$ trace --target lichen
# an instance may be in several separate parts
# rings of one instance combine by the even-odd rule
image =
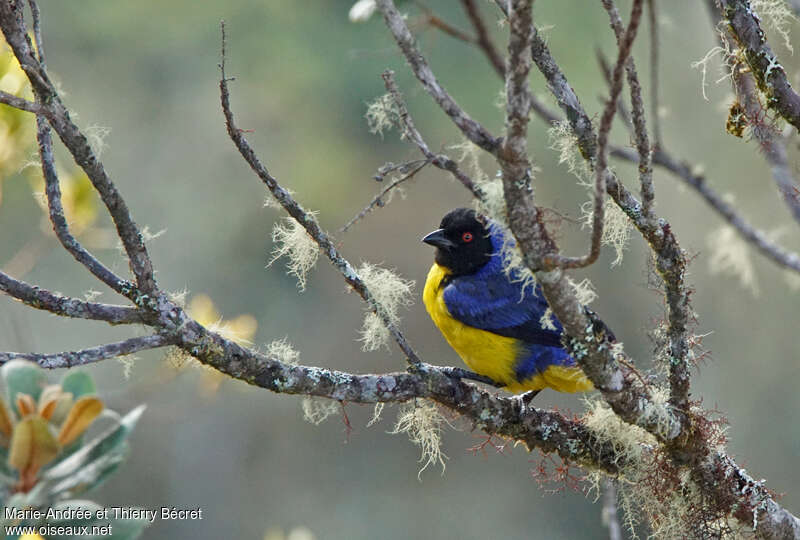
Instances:
[[[307,274],[314,266],[318,258],[319,252],[319,246],[300,223],[292,218],[285,218],[275,224],[272,233],[272,241],[276,244],[272,252],[272,257],[267,266],[271,266],[278,259],[285,256],[287,260],[287,271],[298,279],[297,286],[301,291],[305,290]]]
[[[434,402],[418,399],[401,406],[394,429],[389,433],[394,434],[405,433],[413,444],[419,447],[421,451],[421,456],[419,461],[422,465],[418,473],[418,477],[421,481],[421,473],[431,465],[440,464],[444,475],[446,466],[444,460],[448,458],[442,451],[441,447],[442,443],[441,437],[442,425],[447,423],[446,419],[442,416]]]
[[[303,398],[301,405],[304,419],[308,422],[314,425],[319,425],[331,416],[338,414],[341,408],[341,404],[339,402],[315,396],[307,396]]]
[[[399,309],[414,302],[412,294],[414,281],[403,279],[392,270],[384,268],[365,262],[358,268],[357,273],[368,289],[386,317],[389,323],[397,327],[400,323]],[[362,343],[363,350],[368,351],[376,350],[382,346],[388,347],[390,340],[390,333],[380,316],[371,311],[366,311],[359,338]]]

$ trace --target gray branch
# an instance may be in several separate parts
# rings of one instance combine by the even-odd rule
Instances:
[[[394,324],[382,305],[378,302],[350,263],[340,255],[332,240],[317,222],[313,215],[300,206],[286,189],[282,187],[261,162],[247,141],[242,131],[236,126],[230,104],[230,99],[225,70],[225,29],[223,21],[221,25],[222,33],[222,50],[220,89],[221,104],[225,118],[228,134],[241,155],[286,212],[302,226],[348,283],[362,298],[373,312],[379,317],[411,364],[418,365],[421,361],[399,328]]]
[[[176,337],[159,334],[131,338],[123,341],[75,351],[50,354],[7,352],[0,352],[0,364],[16,359],[23,359],[31,361],[46,369],[69,368],[97,362],[145,350],[163,347],[178,342]]]
[[[62,102],[44,67],[34,54],[28,36],[21,3],[2,1],[0,5],[0,26],[7,42],[11,47],[21,67],[28,77],[42,109],[40,112],[45,116],[73,157],[75,161],[86,173],[107,208],[128,256],[133,273],[136,277],[138,286],[145,294],[155,294],[157,290],[151,262],[141,233],[131,217],[127,205],[91,148],[86,137],[71,120],[69,112]],[[125,295],[132,299],[139,295],[135,290]]]
[[[105,321],[110,324],[135,324],[144,322],[145,318],[139,310],[133,307],[112,305],[83,301],[78,299],[62,296],[18,280],[0,271],[0,291],[5,293],[31,307],[67,317]]]
[[[498,147],[500,141],[493,136],[481,125],[466,113],[440,84],[418,47],[403,17],[397,10],[392,0],[377,0],[378,7],[382,13],[387,25],[413,72],[433,99],[452,120],[465,136],[475,144],[490,153],[494,153]]]

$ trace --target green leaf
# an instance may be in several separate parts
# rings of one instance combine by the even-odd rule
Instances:
[[[18,423],[14,431],[11,442],[8,459],[8,464],[20,471],[38,471],[41,467],[54,459],[59,452],[60,446],[52,433],[46,420],[37,416],[29,416]]]
[[[20,393],[29,394],[37,403],[41,392],[47,383],[44,370],[34,363],[26,360],[15,359],[4,364],[0,370],[0,375],[5,380],[8,400],[15,412],[19,414],[16,405],[16,396]]]
[[[53,466],[42,474],[37,488],[47,489],[51,493],[56,492],[61,493],[65,492],[74,493],[83,492],[95,487],[111,474],[124,458],[127,448],[126,441],[146,407],[141,405],[122,417],[118,424],[85,445],[70,456]]]
[[[85,395],[96,395],[96,388],[92,378],[86,371],[80,370],[68,372],[62,380],[61,385],[62,391],[71,393],[74,399],[76,400]]]

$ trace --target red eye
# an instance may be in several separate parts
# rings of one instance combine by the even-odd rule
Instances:
[[[462,238],[463,242],[468,243],[472,241],[473,239],[473,234],[469,232],[465,232],[462,234]]]

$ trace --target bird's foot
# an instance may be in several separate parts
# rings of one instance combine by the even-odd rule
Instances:
[[[520,396],[522,401],[526,406],[530,404],[533,399],[542,391],[540,390],[534,390],[526,392]]]
[[[438,367],[442,372],[449,377],[453,378],[470,380],[490,385],[496,387],[502,387],[503,385],[490,378],[462,368],[452,367]]]

